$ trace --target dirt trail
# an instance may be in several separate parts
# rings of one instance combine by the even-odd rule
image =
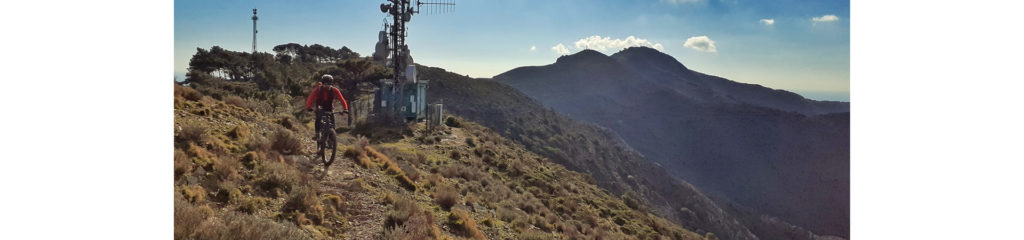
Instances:
[[[315,155],[315,142],[308,138],[302,139],[308,155],[296,162],[298,167],[316,178],[321,185],[323,193],[337,195],[341,197],[343,203],[338,212],[347,219],[347,223],[331,223],[337,226],[343,226],[344,235],[343,239],[383,239],[383,226],[384,216],[387,210],[386,206],[372,189],[383,185],[381,173],[375,169],[368,169],[360,167],[351,160],[342,156],[346,146],[352,146],[355,138],[347,134],[339,134],[339,147],[335,161],[330,167],[329,174],[324,174],[323,164]]]

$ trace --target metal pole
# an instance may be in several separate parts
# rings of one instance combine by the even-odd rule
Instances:
[[[253,15],[251,19],[253,20],[253,42],[252,46],[253,50],[252,52],[254,55],[257,51],[257,37],[256,39],[257,32],[257,28],[256,26],[258,18],[257,15],[257,9],[253,8]]]

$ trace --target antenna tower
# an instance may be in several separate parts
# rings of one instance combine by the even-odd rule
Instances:
[[[258,19],[257,14],[257,9],[253,8],[255,9],[252,9],[253,15],[251,19],[252,19],[253,23],[253,41],[252,46],[253,50],[252,53],[255,54],[257,50],[257,37],[256,39],[257,31],[256,24]]]
[[[410,74],[415,74],[415,69],[409,70],[410,63],[409,49],[406,44],[407,30],[407,24],[411,19],[412,15],[420,13],[424,11],[431,14],[454,12],[455,0],[441,0],[428,2],[416,0],[387,0],[379,6],[381,11],[391,16],[391,23],[384,26],[389,38],[388,49],[391,57],[390,66],[395,74],[391,80],[393,85],[382,89],[382,100],[392,103],[381,107],[387,112],[386,116],[392,120],[398,120],[403,111],[408,111],[398,103],[402,102],[406,96],[405,92],[406,84],[417,84],[414,76],[406,76]],[[414,94],[413,99],[420,101],[411,105],[425,105],[425,90],[421,90],[419,94]],[[419,114],[419,116],[410,118],[418,120],[422,118],[421,109],[410,111],[415,115]],[[424,86],[419,88],[426,88],[424,83],[418,83]],[[387,90],[391,93],[383,93]],[[415,106],[410,106],[415,109]]]

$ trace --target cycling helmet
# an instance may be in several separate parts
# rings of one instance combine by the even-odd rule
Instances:
[[[334,80],[333,76],[332,76],[328,74],[321,75],[320,82],[324,83],[328,83]]]

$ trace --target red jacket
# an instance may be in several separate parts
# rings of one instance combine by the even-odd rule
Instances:
[[[306,109],[310,109],[320,100],[324,100],[323,97],[332,98],[332,97],[338,99],[342,104],[345,110],[349,110],[347,102],[338,89],[332,86],[326,87],[321,84],[323,83],[317,83],[317,85],[313,91],[309,96],[306,102]],[[321,94],[321,90],[328,91],[326,94]],[[333,99],[327,99],[327,101],[333,104]],[[328,109],[332,109],[332,106],[324,106]]]

